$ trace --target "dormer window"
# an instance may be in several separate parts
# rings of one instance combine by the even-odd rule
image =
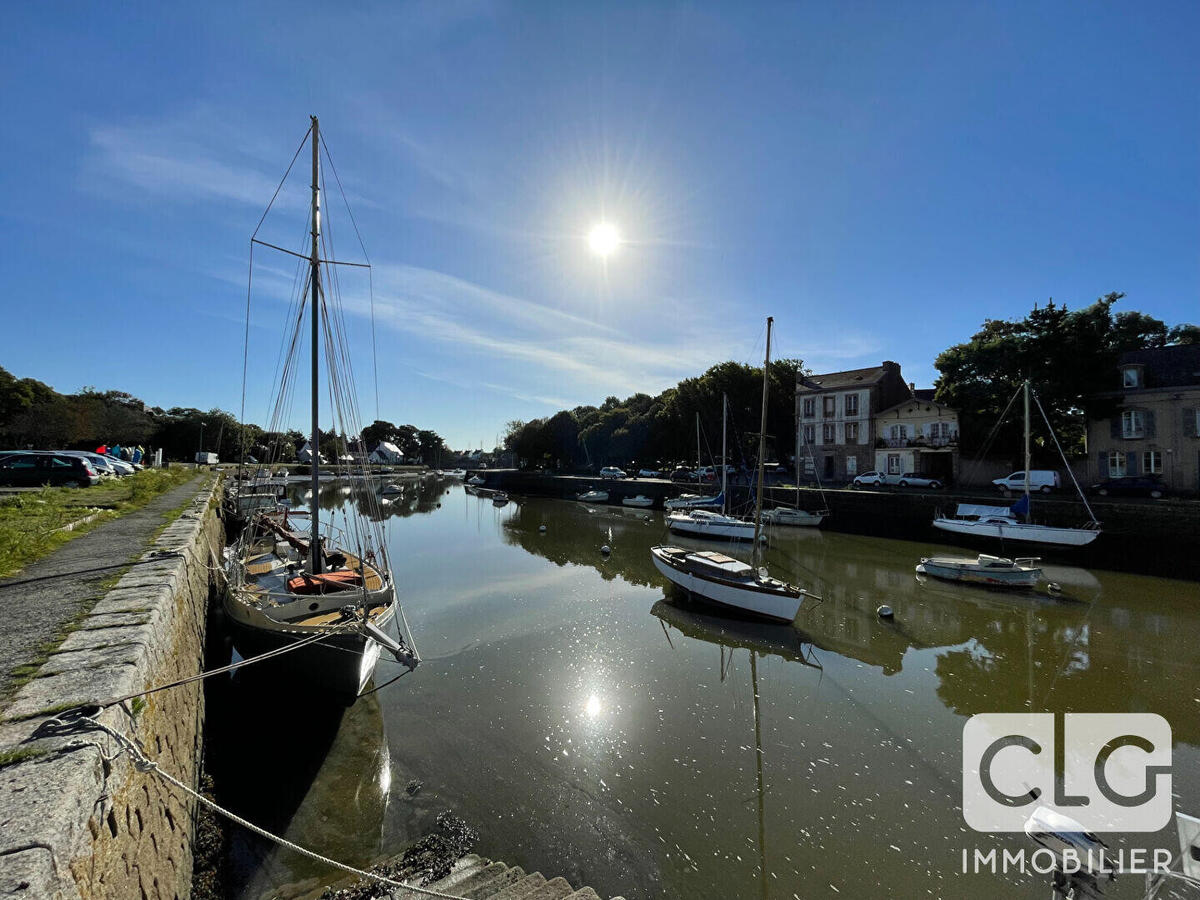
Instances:
[[[1124,389],[1139,389],[1143,387],[1142,380],[1142,366],[1138,365],[1131,365],[1122,367],[1122,383]]]

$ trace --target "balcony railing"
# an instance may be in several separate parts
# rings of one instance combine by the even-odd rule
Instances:
[[[920,436],[913,438],[880,438],[875,442],[878,448],[898,449],[903,448],[938,448],[958,445],[958,434],[953,434],[948,436],[940,436],[932,437]]]

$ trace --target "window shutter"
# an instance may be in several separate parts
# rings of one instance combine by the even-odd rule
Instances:
[[[1138,474],[1138,469],[1137,452],[1128,452],[1126,455],[1126,476],[1133,476]]]
[[[1143,421],[1144,433],[1147,438],[1152,438],[1156,437],[1155,426],[1155,413],[1151,410],[1145,410],[1143,413]]]
[[[1102,479],[1109,477],[1108,464],[1108,455],[1106,451],[1100,451],[1098,454],[1098,477]]]
[[[1120,413],[1116,413],[1110,421],[1110,436],[1115,439],[1122,437],[1122,418]]]
[[[1184,408],[1182,411],[1183,420],[1182,425],[1182,432],[1185,437],[1197,437],[1197,410],[1194,408]]]

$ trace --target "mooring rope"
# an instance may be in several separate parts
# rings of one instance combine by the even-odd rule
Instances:
[[[309,858],[361,878],[376,881],[391,887],[445,900],[467,900],[460,896],[401,882],[367,870],[361,869],[320,854],[267,830],[223,807],[173,776],[148,757],[135,740],[92,717],[81,714],[75,721],[64,721],[60,718],[52,718],[47,721],[69,729],[78,721],[87,723],[110,736],[130,757],[131,762],[136,770],[155,774],[218,814],[262,837]]]

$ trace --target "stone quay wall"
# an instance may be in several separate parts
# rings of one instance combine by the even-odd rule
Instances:
[[[194,499],[103,597],[13,699],[0,723],[0,892],[0,897],[26,900],[116,898],[135,900],[186,900],[190,896],[196,802],[152,772],[138,771],[112,737],[84,722],[71,726],[70,714],[54,715],[68,705],[97,703],[196,674],[202,670],[209,600],[219,588],[224,529],[217,504],[219,481],[202,486]],[[196,787],[202,764],[202,740],[205,715],[203,684],[196,682],[105,709],[98,717],[103,724],[134,738],[152,760],[183,783]]]

